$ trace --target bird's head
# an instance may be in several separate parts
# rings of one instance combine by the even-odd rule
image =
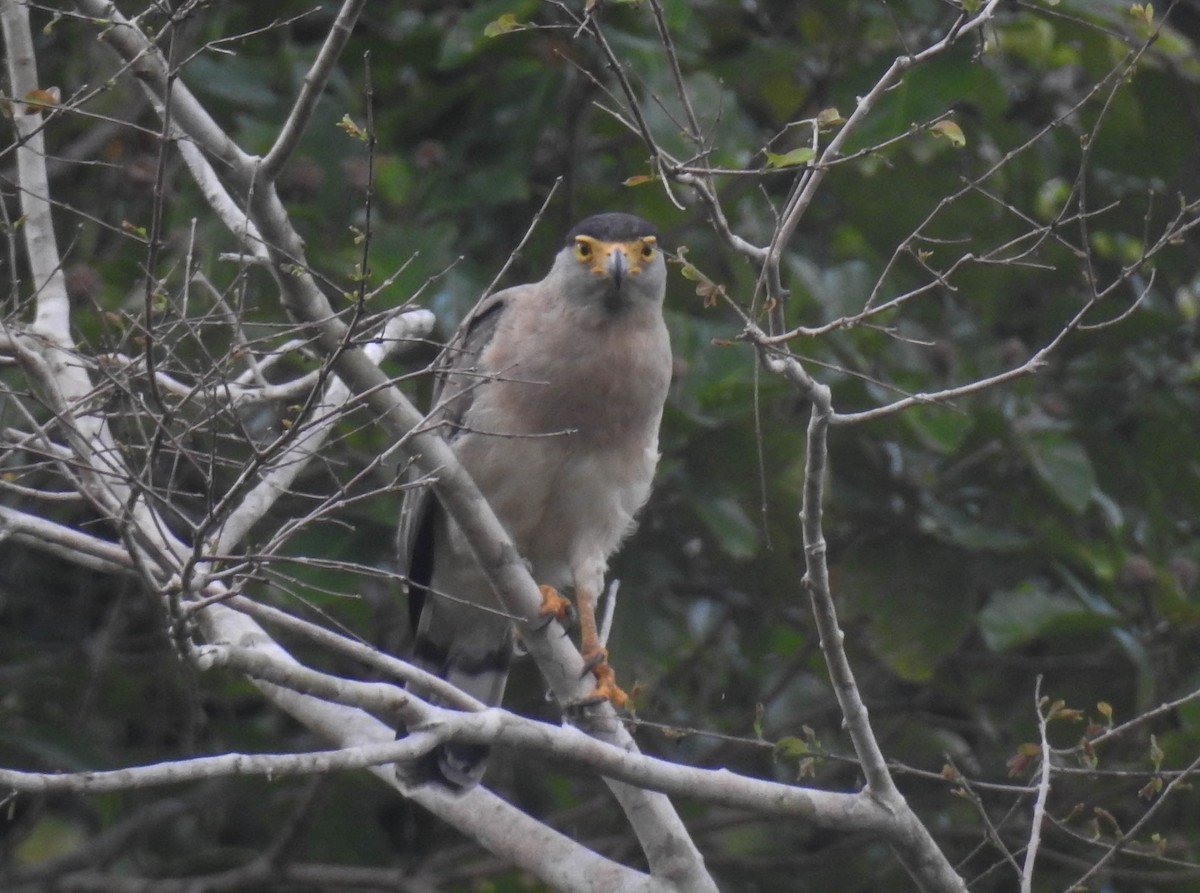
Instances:
[[[665,294],[666,268],[655,228],[642,218],[630,214],[610,212],[593,215],[583,220],[572,229],[551,273],[569,299],[587,304],[599,305],[613,314],[640,305],[661,303]]]

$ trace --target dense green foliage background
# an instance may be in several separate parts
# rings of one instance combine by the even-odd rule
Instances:
[[[972,801],[939,775],[949,761],[971,779],[1012,785],[1007,762],[1036,737],[1035,687],[1104,725],[1103,701],[1119,723],[1200,688],[1200,381],[1198,244],[1194,234],[1165,249],[1113,291],[1090,322],[1119,316],[1144,292],[1139,308],[1115,327],[1074,333],[1035,377],[833,432],[827,538],[849,650],[887,755],[927,775],[900,774],[905,792],[978,892],[1015,889]],[[929,282],[929,270],[969,252],[982,259],[882,319],[793,344],[846,412],[1000,373],[1054,338],[1098,284],[1112,283],[1196,193],[1200,163],[1200,6],[1182,2],[1129,77],[1111,75],[1150,31],[1119,2],[1009,3],[992,28],[906,75],[855,137],[851,149],[873,147],[951,110],[967,141],[961,148],[922,129],[834,169],[786,254],[789,325],[815,325]],[[561,183],[503,285],[541,277],[569,224],[595,210],[639,212],[745,308],[757,298],[755,271],[722,242],[686,189],[623,182],[650,172],[647,147],[615,118],[617,84],[594,43],[577,37],[558,4],[527,0],[370,4],[287,177],[287,202],[332,293],[352,289],[367,230],[372,283],[404,268],[373,310],[402,304],[419,291],[447,334],[493,279],[557,181]],[[660,479],[637,534],[614,563],[622,586],[611,657],[624,684],[636,682],[640,745],[675,760],[839,789],[858,785],[801,586],[798,511],[807,405],[759,369],[730,307],[708,305],[676,274],[667,297],[678,372],[663,428]],[[198,675],[176,658],[155,605],[139,589],[0,542],[0,765],[65,770],[110,767],[233,750],[293,751],[316,743],[233,676]],[[89,849],[83,866],[146,877],[206,876],[269,852],[284,864],[358,866],[380,887],[394,868],[427,871],[450,889],[537,890],[359,774],[316,781],[228,781],[164,793],[12,799],[0,823],[0,877],[67,856],[131,820],[142,824],[107,857]],[[943,2],[665,2],[662,6],[717,168],[753,170],[810,138],[800,121],[832,107],[846,116],[894,58],[944,32],[955,10]],[[60,232],[77,298],[81,343],[129,343],[119,315],[140,306],[145,253],[129,234],[151,216],[159,125],[120,79],[49,129]],[[215,3],[196,8],[174,50],[184,79],[248,152],[267,150],[336,11],[336,5]],[[1060,890],[1147,808],[1153,734],[1163,769],[1183,769],[1200,755],[1200,702],[1168,711],[1099,751],[1099,773],[1058,777],[1039,889]],[[886,845],[682,804],[711,867],[729,891],[908,889]],[[392,650],[404,647],[404,606],[392,585],[365,574],[298,563],[264,577],[251,594],[337,624]],[[611,852],[636,860],[600,784],[499,754],[490,779],[522,806]],[[1200,804],[1191,790],[1177,793],[1096,890],[1200,890]],[[602,19],[658,140],[687,157],[670,72],[646,6],[609,2]],[[166,161],[166,254],[155,273],[179,290],[178,265],[189,252],[221,288],[234,286],[237,267],[217,257],[233,247],[176,160]],[[290,542],[292,555],[387,568],[397,500],[361,501]],[[42,77],[68,95],[103,85],[115,69],[90,26],[39,15]],[[717,178],[732,229],[765,245],[796,169]],[[386,445],[362,423],[303,484],[313,499],[330,492]],[[1027,837],[1028,797],[980,787],[982,806],[1013,848]],[[283,319],[268,278],[252,271],[244,284],[250,322],[264,330]],[[508,701],[518,711],[553,718],[532,666],[520,667]],[[1056,746],[1076,744],[1086,723],[1061,720],[1050,729]],[[346,115],[378,135],[374,151],[335,125]],[[1025,235],[1067,208],[1064,224],[1036,243]],[[280,883],[279,889],[361,889],[344,883]],[[489,37],[484,28],[508,14],[521,28]],[[83,524],[89,517],[56,506],[55,517]],[[434,349],[392,372],[418,372]],[[144,132],[106,121],[134,114]],[[281,512],[306,510],[298,495]]]

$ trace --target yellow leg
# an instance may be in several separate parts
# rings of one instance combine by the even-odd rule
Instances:
[[[600,645],[595,617],[595,598],[589,591],[577,591],[577,605],[580,619],[581,635],[581,653],[589,670],[596,677],[597,685],[593,692],[585,698],[584,703],[598,703],[606,699],[619,709],[625,705],[629,696],[616,684],[615,673],[607,661],[607,650]]]

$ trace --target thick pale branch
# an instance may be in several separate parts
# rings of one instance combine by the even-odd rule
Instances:
[[[443,703],[464,710],[483,710],[485,705],[444,680],[408,663],[369,646],[273,607],[256,602],[243,596],[235,596],[222,600],[224,604],[260,622],[301,636],[334,651],[340,652],[398,680],[415,683]]]
[[[648,877],[592,853],[501,800],[481,786],[458,797],[436,786],[424,786],[404,793],[436,815],[474,837],[494,853],[563,891],[647,890]],[[360,710],[336,704],[259,679],[256,684],[274,704],[338,747],[369,745],[395,746],[395,729]],[[305,671],[292,657],[267,637],[252,620],[220,604],[213,604],[202,613],[212,640],[262,652],[261,666],[279,666],[283,674]],[[376,765],[369,770],[388,786],[401,790],[393,765]]]
[[[64,348],[69,347],[69,306],[66,285],[52,219],[43,130],[43,116],[21,100],[40,88],[27,7],[17,0],[1,0],[0,19],[6,51],[8,82],[12,90],[11,121],[20,142],[16,154],[21,207],[23,216],[22,235],[27,251],[32,279],[38,286],[34,330]]]
[[[58,524],[38,516],[0,505],[0,538],[10,536],[27,545],[56,555],[74,564],[104,573],[133,573],[136,569],[125,546],[94,537],[75,529]]]
[[[13,352],[54,416],[79,460],[73,467],[85,495],[99,508],[114,519],[134,518],[139,535],[130,544],[146,567],[162,569],[165,555],[179,552],[181,545],[170,537],[126,486],[129,475],[101,407],[95,404],[95,394],[87,370],[76,354],[70,328],[70,305],[54,233],[39,115],[29,113],[23,103],[14,103],[14,124],[23,140],[16,150],[22,209],[27,221],[22,228],[36,295],[35,322],[29,334],[8,331],[6,335]],[[10,81],[17,96],[26,96],[38,86],[27,7],[15,0],[2,0],[0,10]]]
[[[316,697],[323,702],[401,716],[421,732],[400,741],[354,745],[335,750],[296,754],[228,754],[111,771],[59,774],[0,771],[0,784],[27,791],[63,790],[108,791],[176,783],[227,775],[291,775],[382,766],[421,755],[433,746],[448,740],[515,748],[527,758],[543,757],[655,790],[761,814],[802,819],[809,825],[847,832],[873,831],[885,835],[893,815],[868,794],[846,794],[815,790],[745,777],[723,770],[696,769],[626,751],[600,741],[572,727],[536,722],[496,708],[465,713],[432,706],[388,683],[354,681],[306,668],[284,655],[275,647],[261,642],[252,647],[205,646],[197,659],[202,668],[226,667],[301,695]]]

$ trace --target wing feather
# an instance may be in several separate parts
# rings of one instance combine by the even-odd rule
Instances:
[[[480,368],[480,358],[494,336],[500,319],[514,292],[528,286],[516,286],[485,298],[465,318],[434,364],[435,379],[433,388],[431,417],[437,424],[443,437],[452,445],[470,408],[478,385],[485,381],[486,371]],[[437,513],[440,509],[430,487],[407,489],[402,502],[397,543],[401,571],[408,581],[409,611],[412,624],[416,628],[432,576],[436,546],[435,533]]]

